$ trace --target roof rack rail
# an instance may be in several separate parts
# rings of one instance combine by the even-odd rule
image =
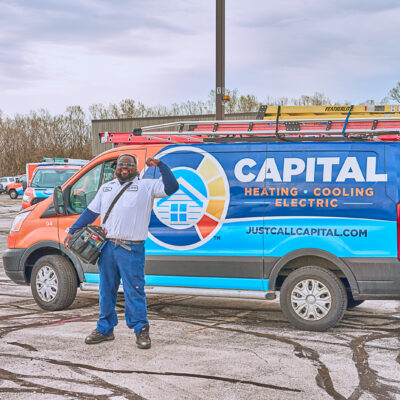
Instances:
[[[182,121],[138,128],[131,132],[103,132],[99,134],[101,143],[146,145],[151,144],[182,144],[212,142],[246,142],[295,141],[299,142],[310,141],[400,141],[400,118],[354,118],[346,122],[343,118],[321,119],[305,119],[289,120],[281,119],[274,121],[259,120],[207,121]]]
[[[400,141],[400,105],[350,105],[338,106],[261,106],[255,120],[192,121],[181,121],[137,128],[130,132],[105,132],[98,134],[102,143],[147,145],[148,144],[182,144],[212,142],[239,142],[302,141]]]

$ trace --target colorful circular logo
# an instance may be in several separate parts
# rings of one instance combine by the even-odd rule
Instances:
[[[172,249],[192,249],[204,244],[212,238],[219,229],[223,222],[226,215],[229,203],[229,184],[222,166],[214,157],[200,148],[189,146],[169,147],[155,156],[170,167],[179,183],[179,190],[170,196],[155,200],[149,230],[149,236],[153,241],[161,246]],[[150,175],[156,171],[147,170],[143,178],[154,178]]]

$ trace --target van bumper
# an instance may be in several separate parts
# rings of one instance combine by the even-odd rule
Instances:
[[[21,260],[26,249],[21,249],[17,248],[15,249],[7,249],[3,255],[3,264],[6,275],[13,281],[18,284],[28,284],[23,268],[21,268]]]

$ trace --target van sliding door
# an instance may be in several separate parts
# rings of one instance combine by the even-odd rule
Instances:
[[[179,190],[171,196],[155,201],[151,221],[149,239],[146,243],[146,285],[152,285],[231,289],[263,290],[263,236],[258,229],[263,227],[263,218],[265,201],[260,195],[266,182],[258,182],[252,172],[254,165],[262,165],[266,154],[266,144],[242,144],[238,143],[172,147],[156,156],[170,166],[179,183]]]

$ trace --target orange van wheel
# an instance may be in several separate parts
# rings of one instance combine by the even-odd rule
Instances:
[[[17,199],[18,197],[18,193],[15,189],[11,189],[9,193],[10,198],[13,199]]]
[[[36,302],[42,309],[50,311],[57,311],[62,310],[70,306],[73,302],[76,296],[78,283],[77,276],[71,263],[64,257],[60,255],[47,255],[38,259],[33,268],[31,279],[31,288],[32,294]]]

